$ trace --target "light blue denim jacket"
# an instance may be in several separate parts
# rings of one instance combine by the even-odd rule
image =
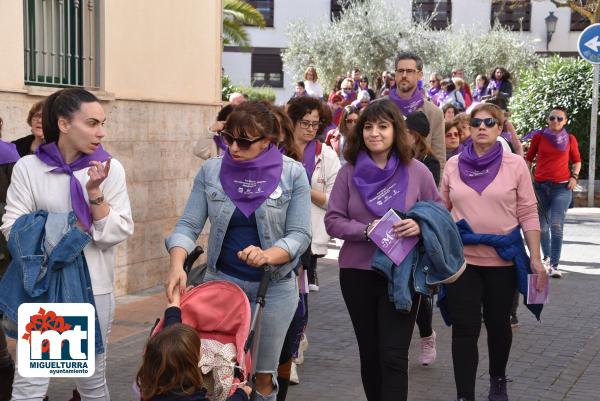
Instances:
[[[308,247],[311,241],[311,207],[310,188],[305,170],[301,164],[284,155],[280,184],[281,195],[275,199],[268,198],[255,212],[261,248],[266,249],[274,246],[284,249],[290,256],[291,262],[276,267],[272,275],[272,280],[277,281],[288,274],[297,265],[299,258]],[[199,171],[195,178],[192,191],[183,214],[177,223],[173,232],[165,241],[167,250],[176,247],[184,248],[188,254],[195,248],[195,243],[208,218],[211,224],[208,242],[207,259],[208,269],[214,272],[218,269],[216,264],[229,223],[236,207],[224,192],[220,182],[221,157],[215,157],[206,161]]]

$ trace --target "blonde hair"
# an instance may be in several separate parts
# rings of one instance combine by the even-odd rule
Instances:
[[[460,90],[459,91],[463,88],[464,84],[465,83],[463,79],[458,77],[453,77],[452,80],[456,87],[456,90]]]
[[[313,80],[311,81],[315,82],[318,80],[318,76],[315,67],[311,66],[307,68],[304,74],[304,80],[308,80],[307,75],[308,77],[308,73],[311,72],[313,73]]]

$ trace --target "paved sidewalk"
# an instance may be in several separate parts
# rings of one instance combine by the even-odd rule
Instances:
[[[524,307],[519,308],[520,326],[514,330],[513,346],[508,368],[508,376],[514,380],[509,386],[510,401],[600,400],[600,305],[597,294],[600,287],[600,209],[576,209],[569,212],[565,232],[565,245],[563,249],[563,266],[567,271],[562,280],[551,280],[551,302],[544,310],[541,323],[537,323]],[[365,400],[360,379],[357,347],[350,321],[339,290],[337,264],[335,259],[323,259],[319,272],[322,290],[309,296],[310,319],[308,330],[309,347],[305,355],[305,362],[299,368],[301,384],[290,388],[288,401],[302,401]],[[136,400],[131,387],[140,360],[144,344],[155,318],[161,315],[165,304],[162,289],[155,289],[144,293],[119,299],[109,347],[108,379],[112,399],[118,401]],[[455,393],[450,350],[450,329],[442,324],[439,313],[434,311],[434,327],[438,334],[438,360],[431,367],[421,367],[416,363],[419,341],[416,329],[411,351],[410,368],[410,401],[454,400]],[[487,400],[488,379],[485,329],[483,329],[480,344],[480,363],[477,386],[478,400]],[[68,401],[73,385],[72,380],[53,380],[49,391],[50,401]],[[330,257],[335,257],[335,249],[331,249]]]

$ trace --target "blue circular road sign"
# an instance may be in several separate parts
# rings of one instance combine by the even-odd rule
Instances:
[[[600,23],[596,23],[589,26],[580,34],[578,41],[578,51],[582,58],[591,63],[596,64],[600,64]]]

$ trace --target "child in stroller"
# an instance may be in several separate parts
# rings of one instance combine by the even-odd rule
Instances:
[[[165,311],[161,330],[154,333],[147,343],[141,367],[137,375],[136,382],[139,388],[142,401],[209,401],[204,383],[204,378],[198,366],[200,358],[200,348],[201,344],[198,332],[190,326],[182,323],[179,292],[176,291],[172,301]],[[226,401],[248,401],[252,389],[248,386],[240,386]]]

